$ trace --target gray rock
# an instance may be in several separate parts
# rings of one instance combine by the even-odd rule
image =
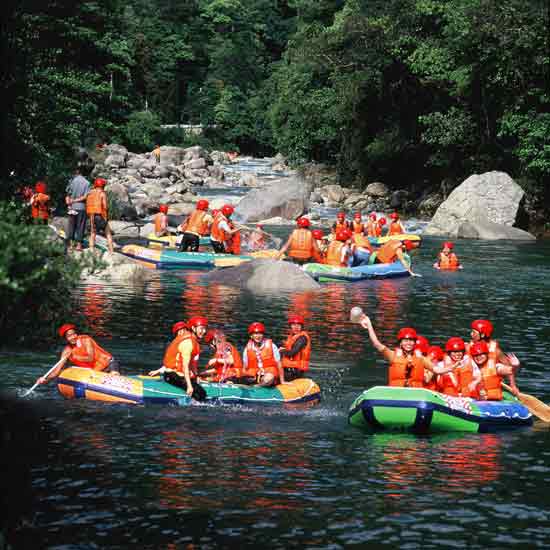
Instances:
[[[165,188],[171,186],[172,183],[170,179],[166,177],[165,177],[158,180],[158,184]]]
[[[315,190],[311,192],[309,199],[310,202],[319,204],[323,203],[323,198],[320,192],[319,192]]]
[[[147,161],[147,159],[141,156],[132,156],[127,160],[126,165],[129,168],[134,169],[138,169],[143,167],[143,166]]]
[[[123,167],[126,165],[126,161],[124,156],[116,154],[110,154],[105,160],[104,162],[105,166],[112,168],[118,168]]]
[[[188,161],[196,159],[204,158],[206,160],[211,160],[206,150],[199,145],[190,147],[184,149],[184,161]]]
[[[110,144],[106,146],[105,146],[103,150],[106,156],[108,156],[112,154],[118,155],[123,157],[126,159],[128,156],[128,151],[124,146],[117,144]]]
[[[160,149],[160,165],[178,165],[183,163],[185,159],[185,154],[186,149],[180,147],[168,146],[162,146]],[[154,159],[149,162],[156,162]]]
[[[187,168],[184,172],[184,177],[192,184],[196,185],[200,185],[204,182],[204,178],[197,176],[193,170],[188,170]]]
[[[192,170],[194,170],[205,169],[207,165],[205,159],[203,158],[197,158],[187,161],[184,165],[185,169]]]
[[[408,198],[408,192],[405,190],[395,190],[391,195],[390,204],[390,208],[397,209],[404,205]]]
[[[173,195],[177,193],[181,194],[186,192],[188,190],[188,186],[184,183],[180,181],[180,182],[177,183],[166,188],[165,191],[168,195]]]
[[[130,203],[130,199],[126,187],[120,183],[116,182],[108,184],[105,189],[116,198],[117,202],[122,203]]]
[[[461,238],[490,240],[535,240],[535,237],[529,233],[520,229],[506,225],[494,223],[488,220],[478,220],[471,222],[466,220],[460,224],[457,229],[457,237]]]
[[[223,180],[225,176],[224,173],[223,167],[219,165],[213,165],[207,167],[208,173],[212,178],[215,178],[219,180]]]
[[[388,196],[390,192],[387,186],[380,182],[375,182],[368,184],[363,193],[372,197],[384,197]]]
[[[421,201],[418,205],[418,212],[424,216],[433,216],[439,206],[440,206],[444,199],[439,193],[435,193],[429,195]]]
[[[110,221],[110,227],[114,234],[118,237],[139,237],[139,227],[135,224],[131,222],[123,221]]]
[[[195,203],[190,203],[184,202],[186,203],[175,203],[170,205],[169,213],[176,216],[181,215],[187,215],[191,213],[195,208]]]
[[[330,184],[332,185],[327,185],[322,188],[322,192],[331,202],[336,203],[342,203],[345,199],[345,193],[343,189],[340,185],[334,184]]]
[[[240,179],[238,185],[244,187],[250,187],[254,188],[259,186],[257,178],[255,174],[244,174]]]
[[[346,198],[344,202],[344,206],[350,208],[352,207],[364,199],[363,195],[362,195],[358,193],[352,193]]]

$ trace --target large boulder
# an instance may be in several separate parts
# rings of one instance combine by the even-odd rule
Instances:
[[[513,180],[509,175],[503,172],[492,171],[479,175],[472,175],[453,191],[437,210],[433,218],[424,231],[428,235],[435,235],[457,237],[461,235],[484,239],[528,239],[532,237],[524,231],[508,231],[521,217],[521,204],[524,194],[523,190]]]
[[[122,221],[110,220],[109,224],[113,233],[117,237],[139,237],[140,233],[140,227],[134,223],[130,222]]]
[[[183,164],[186,158],[186,149],[180,147],[170,146],[162,146],[160,149],[160,165],[176,165]]]
[[[325,186],[321,189],[322,194],[328,198],[328,200],[334,203],[340,203],[344,201],[346,197],[344,189],[340,185],[334,184],[329,185]]]
[[[292,177],[282,180],[278,180],[267,186],[250,191],[239,203],[235,211],[235,216],[244,222],[257,221],[278,216],[291,220],[295,219],[307,211],[309,204],[309,197],[312,186],[302,179]]]
[[[244,263],[238,266],[212,272],[206,276],[209,282],[246,289],[255,293],[270,293],[278,291],[305,291],[318,289],[319,285],[297,265],[288,262],[266,259],[262,259]]]
[[[364,194],[373,197],[384,197],[388,196],[390,192],[388,187],[384,183],[378,182],[374,182],[367,185],[365,189]]]

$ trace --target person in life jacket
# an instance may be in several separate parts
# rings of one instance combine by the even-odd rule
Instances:
[[[104,188],[107,183],[106,179],[100,178],[94,179],[94,188],[88,194],[86,198],[86,212],[90,222],[90,241],[89,245],[91,250],[94,250],[96,234],[101,233],[105,235],[107,239],[109,252],[113,254],[113,238],[109,223],[107,197]]]
[[[257,223],[255,229],[249,235],[247,241],[247,246],[250,251],[257,251],[265,249],[266,247],[265,233],[264,233],[262,224]]]
[[[386,224],[386,220],[384,217],[380,217],[382,218],[379,218],[377,223],[374,229],[375,234],[373,235],[376,237],[381,237],[383,233],[383,228]]]
[[[231,383],[238,383],[242,375],[242,362],[241,357],[235,346],[227,341],[225,334],[220,330],[209,330],[204,337],[204,342],[212,348],[214,352],[214,357],[208,361],[208,369],[204,371],[201,376],[208,376],[208,379],[216,382]]]
[[[169,207],[165,204],[159,204],[159,212],[154,216],[155,236],[160,237],[165,236],[169,234],[168,227],[169,224],[168,219],[168,213]]]
[[[183,234],[179,248],[179,252],[184,252],[189,249],[194,252],[199,251],[200,237],[207,235],[213,222],[212,218],[208,212],[209,202],[204,199],[200,199],[197,203],[194,211],[185,219],[183,223],[178,226],[178,231]]]
[[[416,341],[415,339],[414,353],[419,356],[428,356],[429,343],[428,339],[423,336],[417,334]],[[428,370],[424,370],[424,383],[423,387],[429,388],[433,386],[435,389],[435,383],[436,375]]]
[[[399,219],[399,216],[397,212],[390,213],[391,222],[388,231],[388,235],[395,235],[404,234],[405,230],[402,224]]]
[[[230,218],[234,211],[234,207],[229,204],[225,204],[221,209],[216,216],[213,222],[210,237],[212,246],[215,253],[234,253],[233,236],[237,235],[240,229],[235,227],[230,220]]]
[[[315,262],[319,263],[323,263],[326,253],[328,246],[328,242],[323,233],[322,229],[312,229],[312,235],[317,245],[318,252],[313,258]]]
[[[310,219],[301,216],[296,222],[297,228],[293,230],[284,246],[279,250],[278,259],[281,259],[286,252],[289,258],[295,263],[302,264],[309,262],[321,256],[316,242],[310,229]]]
[[[490,353],[489,346],[485,341],[480,340],[470,346],[469,353],[475,363],[480,370],[482,381],[480,392],[481,399],[490,400],[502,400],[503,396],[502,389],[502,381],[505,376],[513,375],[519,366],[519,362],[515,356],[511,354],[512,365],[506,365],[496,362],[495,355]]]
[[[332,226],[331,230],[334,236],[336,234],[338,230],[342,229],[346,229],[351,230],[351,226],[350,221],[346,220],[346,216],[345,212],[341,211],[337,213],[336,221],[335,222]]]
[[[483,319],[476,319],[471,324],[471,341],[466,346],[468,350],[471,345],[482,340],[487,343],[489,350],[489,359],[508,367],[513,367],[512,371],[508,376],[510,388],[515,395],[519,394],[519,390],[516,385],[515,378],[515,373],[520,365],[519,361],[515,355],[504,353],[501,349],[497,341],[491,338],[494,331],[493,325],[489,320]]]
[[[451,396],[469,397],[477,399],[479,396],[479,389],[481,381],[481,374],[476,364],[472,362],[470,356],[466,354],[466,347],[464,342],[461,338],[453,337],[446,342],[445,348],[444,365],[451,368],[451,371],[439,377],[438,382],[438,391]]]
[[[377,237],[377,229],[378,225],[377,220],[377,216],[375,212],[371,212],[368,219],[366,227],[366,232],[368,237]]]
[[[252,322],[248,328],[248,333],[250,338],[243,351],[243,368],[241,382],[247,384],[256,384],[266,387],[273,386],[279,383],[284,384],[285,380],[279,350],[272,340],[265,338],[265,327],[263,323],[257,322]]]
[[[96,343],[94,339],[87,335],[77,333],[75,324],[63,324],[58,330],[59,337],[65,339],[67,343],[61,354],[59,365],[50,373],[37,379],[35,383],[44,384],[57,377],[64,368],[67,362],[69,362],[78,367],[107,372],[118,375],[120,372],[120,367],[118,361],[108,352]]]
[[[155,158],[157,164],[160,164],[161,150],[161,149],[160,145],[157,144],[152,152],[152,153]]]
[[[340,267],[348,267],[353,253],[351,240],[352,234],[349,229],[339,229],[335,235],[335,239],[329,244],[325,259],[325,264]]]
[[[282,366],[284,370],[284,380],[289,381],[303,377],[309,368],[309,360],[311,352],[311,337],[304,329],[305,320],[301,315],[291,314],[288,318],[288,323],[290,328],[290,332],[283,346],[279,349],[282,360]]]
[[[455,245],[451,242],[444,242],[442,250],[439,253],[436,261],[432,266],[437,269],[447,270],[451,270],[462,269],[462,266],[459,261],[457,256],[453,251]]]
[[[363,234],[365,230],[365,226],[362,222],[362,217],[361,212],[356,212],[354,215],[353,220],[351,223],[351,228],[353,233],[356,234]]]
[[[429,346],[426,354],[433,364],[443,367],[444,352],[442,348],[438,346]],[[438,387],[438,375],[431,373],[426,373],[425,382],[424,387],[433,391],[437,391]]]
[[[415,350],[417,334],[414,328],[407,327],[400,330],[397,335],[398,347],[391,349],[379,341],[369,317],[365,314],[360,322],[361,326],[368,330],[369,337],[373,345],[389,363],[388,382],[388,386],[413,387],[423,388],[426,381],[426,371],[441,375],[451,369],[439,365],[434,365],[430,359]]]
[[[198,365],[200,354],[200,342],[205,336],[209,321],[203,316],[194,316],[186,322],[180,321],[174,324],[172,328],[172,333],[175,337],[166,349],[163,359],[163,365],[158,369],[149,372],[148,376],[156,376],[161,373],[165,381],[186,391],[187,395],[198,401],[206,400],[206,392],[198,382]]]
[[[390,240],[382,245],[380,248],[372,253],[370,263],[390,264],[399,261],[403,265],[410,275],[419,277],[420,275],[413,272],[409,261],[404,256],[404,252],[408,252],[418,247],[420,243],[407,240]]]
[[[35,224],[43,224],[47,225],[50,214],[50,197],[47,193],[47,186],[43,181],[39,181],[35,184],[34,193],[33,192],[30,198],[31,212],[32,219]]]
[[[368,236],[363,232],[359,233],[355,232],[352,234],[353,252],[353,256],[351,265],[354,266],[368,265],[373,249]]]

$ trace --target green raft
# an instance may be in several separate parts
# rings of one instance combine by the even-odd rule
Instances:
[[[526,407],[513,396],[505,391],[503,401],[477,401],[470,398],[453,397],[426,389],[383,386],[376,386],[365,391],[354,401],[350,408],[348,418],[350,424],[370,431],[385,430],[411,431],[417,433],[458,431],[465,432],[489,432],[532,425],[532,416]]]

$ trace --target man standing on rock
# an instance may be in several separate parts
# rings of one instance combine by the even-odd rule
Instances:
[[[90,190],[90,183],[81,173],[82,167],[81,163],[78,163],[75,171],[75,175],[67,187],[67,193],[65,201],[68,206],[68,221],[66,233],[65,248],[66,252],[71,246],[71,242],[76,242],[76,251],[82,251],[82,243],[85,231],[87,218],[86,211],[86,198]]]
[[[152,152],[156,160],[156,164],[160,164],[160,162],[161,150],[160,145],[157,144]]]

